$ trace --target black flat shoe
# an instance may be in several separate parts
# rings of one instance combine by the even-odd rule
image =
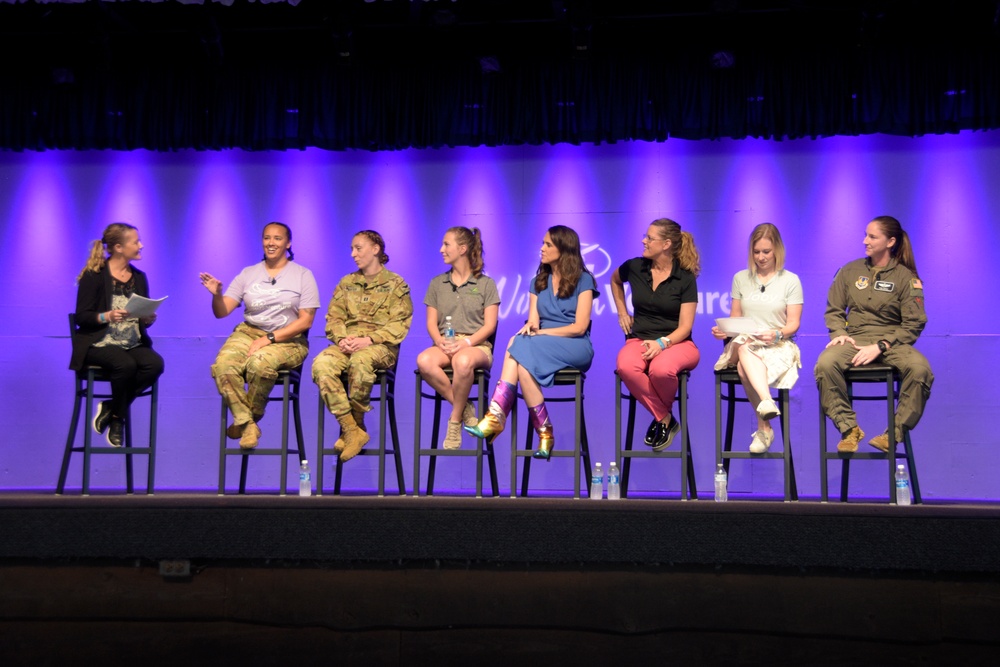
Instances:
[[[644,443],[649,446],[653,446],[659,438],[664,427],[659,421],[654,418],[647,429],[644,439]]]
[[[679,433],[680,425],[672,416],[668,425],[663,427],[659,438],[653,446],[653,450],[658,452],[670,447],[675,437]]]

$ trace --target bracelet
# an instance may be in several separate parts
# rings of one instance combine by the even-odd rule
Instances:
[[[103,313],[99,313],[99,322],[102,323],[106,323],[107,321],[104,313],[102,312]]]
[[[661,350],[664,350],[666,346],[661,338],[655,339],[658,344]]]
[[[469,347],[472,347],[473,345],[471,342],[471,338],[469,337],[465,337],[463,340],[467,343]]]
[[[780,329],[775,331],[777,332],[776,333],[775,342],[780,342],[782,341],[784,337]]]

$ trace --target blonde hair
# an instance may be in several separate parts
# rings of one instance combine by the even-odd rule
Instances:
[[[87,262],[75,280],[79,282],[87,271],[91,271],[97,273],[101,271],[110,255],[115,245],[125,243],[127,232],[138,229],[134,226],[126,223],[112,223],[106,227],[101,238],[92,242]]]
[[[772,241],[776,272],[782,272],[785,263],[786,253],[780,233],[776,226],[771,223],[761,223],[752,230],[749,240],[748,249],[748,268],[751,276],[755,276],[757,271],[753,256],[753,249],[757,242],[765,239]]]
[[[670,241],[673,254],[682,268],[697,276],[700,272],[700,260],[698,251],[692,234],[688,232],[683,232],[677,222],[667,218],[663,218],[652,221],[651,225],[657,227],[665,239]]]

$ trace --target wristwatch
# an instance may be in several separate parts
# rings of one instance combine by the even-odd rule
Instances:
[[[268,332],[266,335],[267,339],[272,343],[276,343],[276,341],[275,336],[273,332]]]
[[[661,339],[665,342],[665,346],[669,348],[672,344],[672,342],[669,337],[663,337],[663,339]]]
[[[884,354],[890,348],[885,340],[880,340],[876,343],[880,351],[880,353]]]

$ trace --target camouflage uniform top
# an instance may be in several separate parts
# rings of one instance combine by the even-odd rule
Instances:
[[[370,337],[373,343],[397,347],[406,336],[412,323],[413,309],[409,287],[402,277],[384,268],[373,277],[366,277],[357,271],[344,276],[337,285],[328,308],[325,331],[327,338],[335,343],[349,335]]]
[[[825,318],[831,341],[840,335],[847,335],[862,342],[886,340],[892,345],[900,343],[913,345],[924,328],[927,320],[924,308],[922,282],[907,268],[892,258],[885,268],[873,268],[868,258],[852,261],[839,270],[829,290]]]

